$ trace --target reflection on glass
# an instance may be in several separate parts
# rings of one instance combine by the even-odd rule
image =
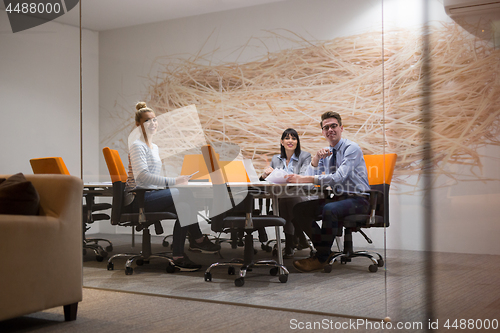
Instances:
[[[129,106],[144,98],[157,112],[158,124],[156,138],[163,131],[175,138],[165,140],[164,174],[193,174],[200,154],[197,135],[213,145],[221,160],[250,160],[258,176],[263,174],[276,154],[276,140],[286,128],[294,128],[300,136],[301,148],[313,154],[329,145],[321,138],[320,115],[329,110],[339,112],[344,122],[342,137],[357,143],[365,156],[397,154],[398,158],[391,185],[390,228],[367,229],[366,236],[374,242],[369,245],[361,234],[354,233],[353,242],[357,248],[381,252],[386,265],[373,274],[367,272],[370,264],[360,259],[332,269],[330,274],[292,272],[289,284],[304,291],[299,301],[289,288],[280,289],[272,298],[266,296],[274,285],[256,290],[254,295],[242,301],[247,303],[376,319],[390,317],[395,321],[411,321],[425,325],[424,250],[425,246],[422,168],[425,150],[422,141],[422,129],[432,131],[432,158],[428,171],[433,175],[432,189],[437,210],[433,227],[435,252],[468,252],[470,238],[487,240],[474,245],[474,252],[498,253],[495,243],[480,230],[499,231],[492,217],[498,216],[497,205],[487,204],[499,194],[498,147],[498,65],[498,19],[481,16],[479,21],[447,16],[441,0],[394,1],[319,1],[311,0],[279,3],[232,11],[107,31],[100,35],[99,59],[100,85],[100,144],[113,146],[123,153],[128,149],[128,136],[131,126]],[[422,116],[423,102],[424,37],[426,24],[429,32],[432,116],[431,126],[425,126]],[[180,117],[161,124],[161,117],[177,109],[195,104],[199,121]],[[200,297],[215,300],[228,300],[222,289],[210,285]],[[180,131],[190,131],[194,138],[178,144],[173,141]],[[294,260],[308,258],[309,250],[303,249],[294,253]],[[194,175],[192,179],[202,182],[209,179],[205,171]],[[170,293],[183,296],[191,291],[180,288]],[[334,245],[335,251],[344,248],[341,237]],[[472,219],[478,227],[469,228]],[[336,132],[330,125],[325,132]]]

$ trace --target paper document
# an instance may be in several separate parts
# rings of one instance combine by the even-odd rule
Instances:
[[[288,172],[283,169],[274,169],[268,176],[265,180],[271,183],[275,183],[278,184],[287,183],[286,178],[285,180],[284,176],[289,174]]]

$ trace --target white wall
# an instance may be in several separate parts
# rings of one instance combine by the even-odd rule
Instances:
[[[102,32],[99,39],[99,100],[101,129],[100,133],[101,147],[108,146],[120,150],[122,158],[126,162],[125,141],[131,127],[135,103],[146,97],[146,85],[149,79],[153,79],[157,69],[155,61],[159,57],[176,55],[187,56],[219,49],[210,60],[214,62],[244,61],[288,46],[276,42],[266,30],[286,35],[291,31],[303,37],[315,40],[330,39],[380,29],[382,22],[382,0],[357,0],[355,6],[352,2],[337,0],[291,0],[283,2],[121,29]],[[435,249],[439,251],[500,254],[500,243],[493,238],[500,230],[495,218],[500,212],[500,206],[491,203],[500,192],[498,182],[490,184],[490,193],[473,192],[466,196],[457,193],[463,193],[464,187],[470,189],[471,183],[461,183],[436,190],[434,194],[435,223],[434,230]],[[391,226],[387,230],[387,248],[422,250],[424,246],[423,198],[420,194],[398,195],[394,185],[391,200]],[[383,5],[384,28],[419,28],[423,20],[423,0],[384,0]],[[445,14],[441,1],[430,1],[431,14],[428,20],[450,22],[450,18]],[[488,177],[494,172],[499,152],[488,148],[491,159],[485,158],[481,161],[492,168],[483,170]],[[384,230],[368,231],[377,247],[381,247],[384,242]],[[106,167],[102,159],[100,171],[104,181],[110,181]],[[413,188],[398,185],[397,191],[401,194]],[[241,54],[237,48],[248,43],[249,47]],[[364,245],[364,240],[358,236],[354,244]],[[261,38],[265,41],[267,49],[262,47],[262,43],[255,38]],[[464,174],[471,174],[471,170],[463,170]],[[439,178],[440,183],[450,180]],[[416,184],[416,177],[409,181]],[[494,176],[500,178],[497,172]],[[482,241],[473,243],[477,239]]]
[[[0,173],[9,174],[20,172],[28,174],[32,173],[29,160],[36,157],[59,156],[63,158],[71,174],[80,177],[80,81],[79,28],[52,22],[48,22],[37,27],[16,33],[12,33],[6,12],[1,9],[0,14],[0,83],[1,118],[0,127],[1,148]],[[98,99],[98,33],[83,30],[83,120],[84,142],[84,181],[98,181],[99,146]]]

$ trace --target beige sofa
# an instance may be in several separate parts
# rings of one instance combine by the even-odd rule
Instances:
[[[76,320],[77,305],[82,299],[82,199],[83,183],[78,177],[63,175],[25,175],[26,179],[32,182],[40,197],[40,214],[36,216],[12,215],[0,215],[0,252],[2,256],[0,264],[0,321],[58,306],[64,306],[65,320]],[[0,178],[7,178],[11,175],[0,175]]]

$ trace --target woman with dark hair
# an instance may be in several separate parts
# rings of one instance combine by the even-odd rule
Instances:
[[[299,137],[297,131],[291,128],[287,128],[282,134],[280,144],[281,153],[273,156],[271,161],[271,165],[265,169],[263,174],[260,176],[260,180],[265,180],[274,169],[284,169],[287,173],[303,175],[311,161],[311,154],[301,150]],[[292,223],[292,218],[293,206],[299,202],[304,201],[305,198],[298,197],[284,198],[280,199],[279,211],[279,215],[287,221],[284,229],[285,233],[285,252],[284,257],[289,258],[293,257],[295,245],[295,240],[298,236],[301,245],[305,245],[306,241],[303,233],[295,229]]]

